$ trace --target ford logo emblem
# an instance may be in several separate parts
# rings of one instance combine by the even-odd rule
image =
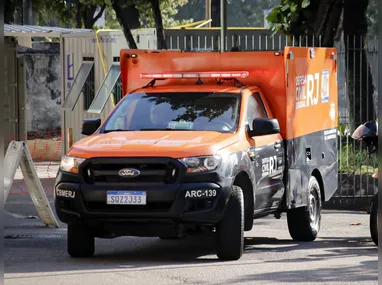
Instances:
[[[128,168],[123,169],[119,170],[118,175],[122,177],[128,178],[132,178],[136,177],[140,175],[140,171],[136,169]]]

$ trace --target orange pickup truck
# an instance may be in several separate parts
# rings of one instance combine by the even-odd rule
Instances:
[[[282,51],[214,52],[154,51],[121,49],[120,58],[121,74],[124,96],[104,122],[99,119],[85,119],[81,133],[88,136],[74,144],[62,159],[55,186],[55,207],[59,219],[68,225],[68,254],[73,257],[93,256],[95,249],[95,238],[111,238],[125,236],[150,236],[165,239],[181,238],[190,234],[210,232],[216,236],[217,255],[220,260],[237,260],[242,256],[244,248],[244,232],[253,229],[253,220],[272,214],[277,218],[285,211],[291,238],[300,241],[314,241],[320,229],[322,203],[329,200],[338,187],[337,144],[337,56],[335,48],[303,48],[285,47]]]

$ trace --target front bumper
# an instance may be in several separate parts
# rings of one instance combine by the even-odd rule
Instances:
[[[233,180],[229,178],[223,178],[217,173],[196,174],[182,178],[182,182],[171,184],[164,184],[156,183],[137,186],[128,186],[112,184],[112,188],[104,185],[91,185],[83,182],[79,175],[58,171],[55,188],[55,208],[59,219],[66,224],[79,219],[89,224],[128,223],[151,223],[156,224],[165,223],[208,225],[213,225],[220,221],[223,216],[225,207],[229,197]],[[147,204],[143,206],[139,205],[110,205],[106,204],[107,196],[107,191],[147,191]],[[214,189],[218,194],[214,197],[186,197],[187,190]]]

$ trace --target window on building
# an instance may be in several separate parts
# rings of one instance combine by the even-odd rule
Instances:
[[[112,93],[114,100],[115,104],[120,100],[121,94],[120,71],[120,66],[119,62],[114,62],[110,68],[105,78],[101,84],[100,88],[99,88],[95,97],[87,111],[89,113],[97,113],[97,114],[101,113],[105,106],[107,101]]]
[[[64,101],[63,108],[64,109],[73,111],[82,92],[84,95],[84,108],[87,109],[90,105],[94,98],[95,85],[94,78],[95,80],[94,71],[94,58],[84,58],[80,68],[70,88],[69,92]]]
[[[83,87],[82,91],[84,95],[84,110],[88,110],[95,97],[95,69],[94,64],[93,65]],[[91,61],[95,62],[93,58],[84,58],[84,61]]]

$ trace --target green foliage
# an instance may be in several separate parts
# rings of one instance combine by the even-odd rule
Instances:
[[[345,144],[339,145],[339,149],[338,152],[340,163],[339,167],[339,171],[345,173],[353,173],[355,170],[355,174],[374,174],[378,166],[378,162],[374,155],[370,157],[365,147],[361,149],[355,147],[357,146],[353,146],[353,141],[349,141],[349,143]]]
[[[75,19],[78,12],[78,6],[76,1],[56,0],[33,0],[33,9],[37,16],[37,25],[52,25],[59,26],[76,27],[76,21]],[[77,2],[81,5],[81,9],[85,10],[89,9],[93,6],[100,7],[105,4],[109,4],[108,0],[80,0]]]
[[[74,22],[73,11],[76,7],[72,4],[70,4],[63,0],[37,0],[33,2],[33,7],[32,5],[34,11],[37,15],[37,24],[43,26],[53,24],[57,26],[71,26]]]
[[[342,136],[345,136],[346,132],[346,124],[340,123],[339,121],[338,126],[338,130],[340,134],[338,135]]]
[[[178,12],[174,17],[175,20],[179,21],[183,19],[188,19],[193,22],[196,21],[200,21],[204,19],[205,17],[205,1],[207,0],[188,0],[188,1],[185,5],[181,6],[178,8]]]
[[[228,5],[227,8],[227,23],[229,27],[264,27],[264,11],[271,9],[280,4],[280,0],[227,0]],[[187,4],[179,8],[179,13],[175,14],[175,19],[179,20],[182,19],[191,19],[194,21],[200,21],[205,19],[205,0],[188,0]]]
[[[36,0],[36,5],[34,4],[37,9],[39,24],[49,24],[54,19],[57,24],[61,26],[76,26],[75,16],[78,8],[71,2],[63,0]],[[160,5],[164,27],[172,27],[185,24],[192,22],[192,19],[185,19],[177,20],[174,16],[178,13],[178,9],[188,3],[188,0],[161,0]],[[121,29],[121,27],[114,10],[111,6],[111,0],[80,0],[81,5],[86,9],[92,6],[100,7],[104,4],[108,5],[105,10],[106,26],[105,28],[112,29]],[[140,13],[140,21],[143,28],[151,28],[155,27],[152,8],[149,0],[137,0],[135,4]]]
[[[379,12],[377,0],[369,0],[369,3],[367,11],[368,31],[368,35],[371,36],[377,36],[378,34],[378,10]]]
[[[340,172],[347,173],[353,173],[354,170],[356,174],[374,174],[374,173],[378,167],[378,162],[374,154],[370,156],[368,152],[366,147],[361,143],[356,141],[349,136],[348,126],[344,123],[338,122],[338,126],[339,136],[341,138],[341,142],[338,146],[339,168]]]
[[[188,19],[176,20],[174,17],[178,12],[179,7],[181,7],[187,4],[188,0],[160,0],[160,6],[163,23],[164,28],[172,27],[189,23],[192,20]],[[143,1],[137,1],[136,6],[140,14],[140,20],[142,28],[154,28],[155,24],[153,15],[153,11],[150,2],[147,0]]]
[[[282,34],[291,35],[293,32],[293,25],[297,23],[299,17],[302,10],[307,8],[310,4],[310,0],[302,0],[304,1],[296,0],[282,0],[280,5],[274,8],[271,12],[266,18],[269,24],[269,27],[274,33],[279,32]]]
[[[271,9],[277,6],[280,2],[280,0],[228,0],[227,15],[228,19],[227,20],[228,26],[233,27],[264,27],[264,11]]]
[[[121,29],[121,26],[114,10],[111,6],[108,6],[105,10],[105,28],[108,29]]]

